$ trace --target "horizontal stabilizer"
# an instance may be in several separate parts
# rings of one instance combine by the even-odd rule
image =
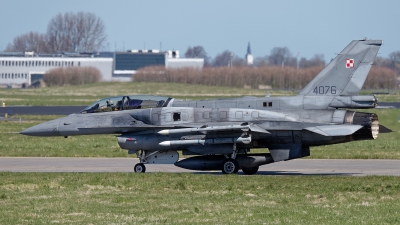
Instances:
[[[304,128],[306,130],[325,136],[344,136],[351,135],[363,127],[360,125],[354,125],[344,124],[342,125],[331,125],[319,126]]]

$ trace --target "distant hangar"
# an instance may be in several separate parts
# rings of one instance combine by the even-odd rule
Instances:
[[[168,51],[162,52],[158,50],[131,50],[124,52],[107,52],[85,53],[69,53],[43,54],[32,52],[0,52],[0,85],[17,86],[24,84],[30,85],[34,81],[41,79],[46,72],[52,69],[62,67],[96,67],[100,72],[102,77],[102,81],[131,81],[132,74],[136,73],[137,70],[148,66],[163,66],[167,68],[179,68],[188,67],[202,69],[204,65],[204,59],[200,58],[179,58],[179,51]]]

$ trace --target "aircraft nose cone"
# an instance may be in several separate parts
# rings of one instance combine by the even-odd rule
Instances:
[[[58,120],[54,120],[52,121],[46,122],[26,129],[20,132],[20,134],[31,136],[57,136],[59,135],[58,126]]]

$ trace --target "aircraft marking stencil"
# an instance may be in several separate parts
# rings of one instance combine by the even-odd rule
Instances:
[[[354,68],[354,59],[346,59],[346,68]]]
[[[64,136],[102,134],[112,134],[116,136],[119,146],[130,154],[136,154],[140,161],[134,168],[134,172],[146,172],[146,164],[173,164],[179,167],[194,170],[220,170],[226,174],[236,173],[240,170],[249,175],[257,173],[260,165],[310,156],[310,147],[365,140],[372,140],[378,137],[379,132],[391,132],[379,123],[378,115],[374,113],[357,112],[352,109],[364,109],[376,107],[377,103],[375,96],[360,96],[359,94],[379,49],[383,42],[379,40],[352,40],[320,73],[295,96],[272,97],[268,95],[262,98],[252,97],[187,101],[162,96],[140,95],[129,95],[104,98],[90,105],[78,113],[37,125],[23,130],[20,134],[34,136]],[[269,152],[252,154],[251,149],[267,148]],[[194,156],[179,161],[179,150],[184,155]],[[342,62],[346,62],[345,68]]]

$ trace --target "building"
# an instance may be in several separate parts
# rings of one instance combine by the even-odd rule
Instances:
[[[253,56],[251,54],[250,42],[249,41],[247,49],[247,53],[245,57],[246,61],[248,66],[252,66],[253,64]]]
[[[15,86],[25,84],[29,85],[33,82],[42,78],[45,73],[51,69],[63,67],[92,67],[97,68],[100,72],[102,77],[102,81],[130,81],[133,74],[139,69],[148,66],[162,66],[168,68],[173,68],[192,67],[201,69],[204,64],[204,59],[179,59],[179,51],[171,51],[161,52],[157,50],[131,50],[126,52],[110,52],[88,53],[68,53],[46,54],[38,54],[34,52],[0,53],[0,85]]]

